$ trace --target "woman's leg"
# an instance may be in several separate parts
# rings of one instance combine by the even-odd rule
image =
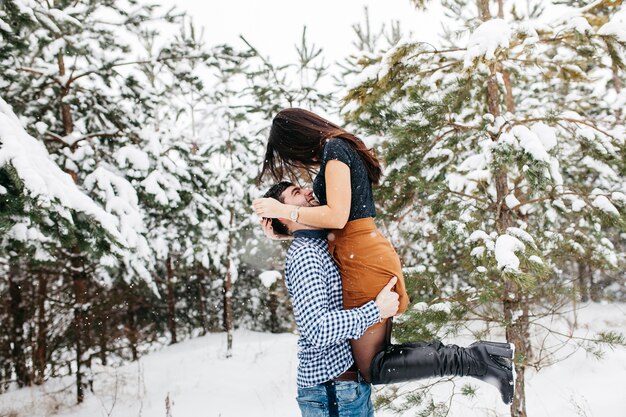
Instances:
[[[485,341],[476,342],[465,348],[455,345],[444,345],[439,340],[428,342],[405,343],[398,345],[389,344],[375,356],[370,368],[370,376],[373,384],[385,384],[412,381],[428,378],[448,376],[470,376],[489,383],[497,387],[500,391],[503,402],[507,404],[511,403],[514,395],[514,370],[512,360],[514,351],[511,344]]]
[[[466,348],[453,345],[444,346],[440,341],[411,343],[400,345],[390,345],[391,320],[386,320],[369,328],[361,338],[351,341],[352,350],[356,365],[366,381],[376,384],[400,382],[447,375],[452,376],[471,376],[490,382],[495,381],[505,402],[512,400],[513,389],[513,372],[511,360],[513,351],[508,344],[496,344],[489,342],[478,342]],[[407,309],[409,301],[404,284],[400,260],[393,247],[376,228],[372,218],[348,222],[342,231],[335,231],[333,240],[329,236],[329,251],[340,270],[342,280],[344,309],[349,309],[358,307],[376,298],[377,294],[389,281],[394,275],[399,278],[395,289],[400,297],[400,314]]]
[[[388,322],[390,323],[389,319],[385,319],[384,321],[368,328],[361,338],[350,340],[353,356],[357,367],[361,375],[367,382],[371,382],[370,367],[374,358],[379,352],[384,351],[388,344],[386,327]]]
[[[370,327],[361,338],[351,341],[353,356],[358,369],[365,380],[374,384],[386,384],[420,380],[428,378],[448,376],[471,376],[489,383],[499,389],[503,402],[507,404],[512,402],[514,391],[514,374],[512,361],[514,350],[510,344],[484,341],[474,343],[466,348],[455,345],[445,345],[440,341],[406,343],[397,345],[390,343],[392,320],[387,319],[382,322]]]

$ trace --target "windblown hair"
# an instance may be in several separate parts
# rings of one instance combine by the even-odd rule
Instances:
[[[263,198],[273,198],[284,204],[284,199],[282,196],[283,192],[289,187],[295,185],[290,182],[284,181],[278,183],[274,185],[264,194]],[[272,227],[275,233],[282,235],[291,235],[286,225],[282,223],[279,219],[273,218],[271,220]]]
[[[274,117],[268,140],[265,157],[262,169],[257,179],[258,184],[268,172],[276,182],[286,177],[296,182],[298,170],[306,170],[311,176],[314,167],[319,166],[323,147],[326,141],[331,138],[338,138],[344,140],[359,154],[366,166],[370,180],[374,184],[379,184],[382,173],[379,161],[371,149],[367,148],[361,139],[335,124],[307,110],[296,108],[289,108],[281,111]]]

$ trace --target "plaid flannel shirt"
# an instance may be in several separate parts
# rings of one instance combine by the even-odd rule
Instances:
[[[293,305],[296,322],[300,336],[298,341],[299,349],[298,355],[297,386],[302,388],[319,384],[339,376],[354,363],[350,345],[346,339],[356,339],[362,336],[366,329],[380,320],[379,310],[373,300],[360,307],[343,311],[341,279],[338,269],[330,255],[325,231],[317,230],[302,230],[294,232],[294,239],[287,253],[285,268],[285,281]]]

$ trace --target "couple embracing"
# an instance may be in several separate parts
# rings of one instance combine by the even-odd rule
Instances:
[[[390,242],[380,233],[373,220],[376,214],[372,189],[381,179],[382,169],[375,155],[359,138],[333,123],[303,109],[290,108],[279,112],[273,120],[260,180],[267,175],[279,182],[270,188],[264,197],[253,202],[254,211],[261,217],[266,236],[276,239],[293,238],[285,263],[285,283],[292,301],[299,337],[298,343],[297,400],[303,417],[372,417],[371,384],[386,384],[446,376],[471,376],[492,384],[499,389],[503,401],[508,404],[512,401],[514,392],[513,346],[508,343],[477,341],[466,347],[446,345],[439,341],[392,344],[390,338],[393,317],[406,311],[409,303],[399,258]],[[311,192],[283,179],[295,179],[301,170],[316,173]]]

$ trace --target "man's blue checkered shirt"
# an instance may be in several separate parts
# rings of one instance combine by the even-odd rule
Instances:
[[[298,358],[297,385],[301,388],[317,385],[339,376],[353,364],[353,359],[350,345],[346,339],[356,339],[362,336],[366,329],[380,320],[379,310],[373,300],[360,307],[349,310],[343,310],[341,281],[338,269],[330,255],[325,231],[303,230],[294,232],[294,239],[287,253],[285,268],[285,279],[287,288],[292,300],[296,322],[300,336],[298,342],[299,347]]]

